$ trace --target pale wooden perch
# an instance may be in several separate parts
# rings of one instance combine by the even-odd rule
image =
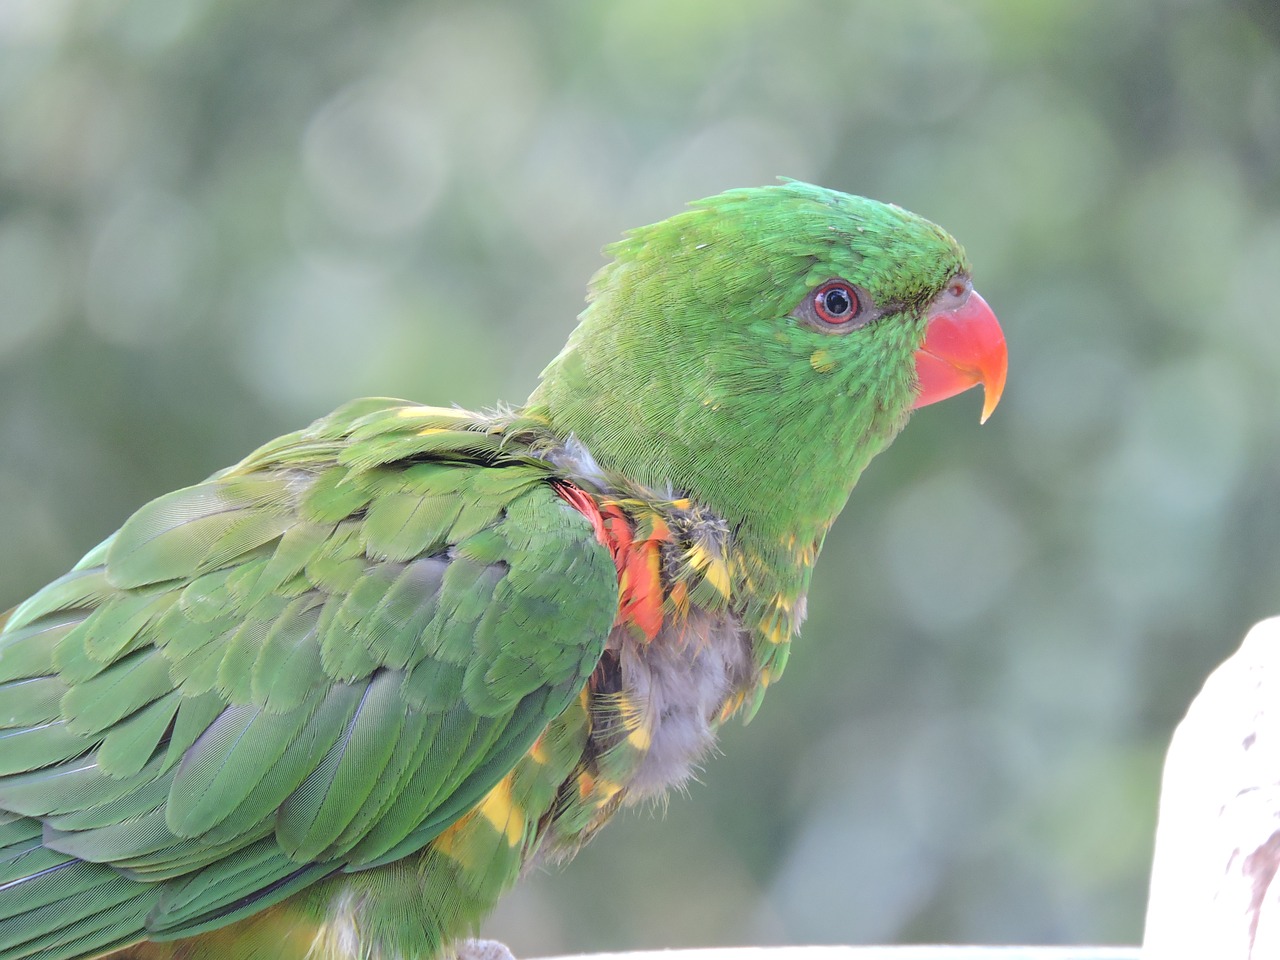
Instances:
[[[1240,649],[1210,676],[1174,735],[1164,770],[1143,960],[1271,960],[1280,957],[1280,885],[1275,880],[1280,858],[1280,617],[1261,622],[1248,633]]]
[[[1139,949],[1132,947],[1089,947],[905,945],[901,946],[807,946],[719,948],[602,953],[571,957],[546,958],[548,960],[1140,960]]]

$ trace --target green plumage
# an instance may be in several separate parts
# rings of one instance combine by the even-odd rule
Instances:
[[[647,797],[689,774],[721,721],[756,698],[783,666],[821,540],[864,465],[904,423],[915,392],[911,355],[922,339],[924,306],[966,268],[958,246],[934,226],[898,209],[794,183],[718,196],[616,244],[581,324],[522,412],[488,417],[385,400],[359,400],[203,482],[149,502],[70,571],[0,621],[0,960],[86,957],[121,947],[137,958],[433,957],[470,931],[533,854],[570,854],[627,798]],[[844,276],[879,303],[883,317],[841,338],[797,322],[792,312],[816,283]],[[674,725],[686,723],[697,748],[675,748]]]
[[[547,466],[510,456],[456,414],[365,401],[205,482],[148,503],[71,574],[14,611],[0,639],[0,699],[6,731],[0,808],[44,821],[41,869],[128,877],[149,934],[173,938],[242,910],[246,896],[256,911],[280,899],[301,867],[307,880],[419,848],[486,792],[582,687],[601,653],[616,607],[616,573],[586,521],[546,485]],[[0,884],[26,876],[30,866],[22,857],[1,864]]]

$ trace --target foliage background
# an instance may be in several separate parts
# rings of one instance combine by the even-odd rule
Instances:
[[[0,0],[0,543],[0,606],[15,601],[64,570],[144,500],[202,476],[357,394],[389,394],[472,406],[522,399],[571,326],[602,244],[699,196],[783,174],[896,201],[943,223],[965,242],[1011,342],[1012,377],[999,414],[979,430],[975,395],[925,411],[868,473],[819,564],[809,622],[789,670],[750,729],[728,730],[723,753],[662,818],[623,817],[567,869],[531,877],[488,925],[520,954],[695,944],[911,941],[1135,941],[1140,930],[1161,755],[1171,729],[1203,677],[1257,618],[1280,611],[1280,323],[1280,17],[1269,0],[1020,0],[531,2],[396,0]]]

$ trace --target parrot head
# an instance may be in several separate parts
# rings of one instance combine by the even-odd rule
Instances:
[[[731,191],[700,201],[668,220],[635,230],[606,250],[614,259],[594,277],[589,303],[565,348],[545,371],[526,408],[563,435],[576,437],[602,468],[706,503],[737,528],[768,537],[817,542],[843,506],[862,468],[902,429],[912,410],[980,384],[986,391],[983,420],[993,411],[1003,389],[1007,359],[1004,338],[993,312],[973,289],[964,250],[942,228],[898,207],[792,180],[776,185]]]

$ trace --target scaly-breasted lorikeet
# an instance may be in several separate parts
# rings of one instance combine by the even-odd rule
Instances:
[[[784,667],[822,541],[862,470],[920,407],[982,382],[989,414],[1003,390],[1007,353],[997,320],[971,286],[964,252],[942,229],[900,208],[796,182],[716,195],[614,244],[578,326],[523,408],[487,415],[378,398],[355,401],[201,482],[146,504],[70,571],[0,620],[0,960],[80,958],[115,950],[133,958],[316,960],[441,957],[470,933],[531,859],[570,855],[623,804],[653,797],[690,776],[728,717],[749,712]]]

